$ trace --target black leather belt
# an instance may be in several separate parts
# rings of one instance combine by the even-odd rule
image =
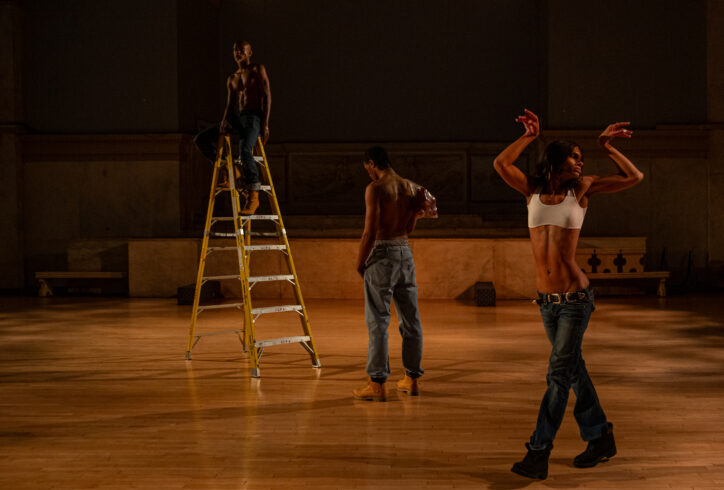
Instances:
[[[534,300],[538,305],[555,304],[570,303],[587,299],[587,298],[591,297],[591,289],[582,289],[574,292],[558,293],[538,293],[538,299]]]

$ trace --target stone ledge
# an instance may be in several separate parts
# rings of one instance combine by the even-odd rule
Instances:
[[[20,136],[24,162],[56,161],[60,162],[69,161],[148,161],[164,160],[178,161],[183,148],[191,141],[191,136],[183,134],[72,134],[63,135],[59,134],[25,134]]]
[[[497,297],[501,299],[532,298],[535,294],[535,272],[529,239],[519,238],[486,239],[482,238],[412,238],[410,242],[415,258],[419,297],[423,299],[449,299],[467,297],[477,281],[494,282]],[[289,241],[304,298],[345,299],[362,298],[363,285],[354,265],[359,243],[359,239],[297,238]],[[150,239],[129,241],[129,295],[144,297],[173,297],[179,286],[195,283],[202,239],[184,239]],[[282,254],[276,252],[253,253],[250,266],[254,275],[273,275],[288,273]],[[206,275],[229,274],[238,269],[235,254],[229,253],[225,255],[209,255],[206,262]],[[285,299],[293,297],[293,290],[289,284],[261,283],[253,289],[253,298]],[[222,281],[222,294],[226,297],[240,297],[241,291],[237,281]],[[217,240],[216,245],[232,245],[232,240]]]

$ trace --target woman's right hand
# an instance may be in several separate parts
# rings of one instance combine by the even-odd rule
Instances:
[[[527,109],[524,109],[524,114],[517,117],[515,122],[521,122],[524,126],[526,131],[524,136],[529,136],[533,138],[537,137],[540,133],[540,127],[539,120],[536,114],[531,111]]]

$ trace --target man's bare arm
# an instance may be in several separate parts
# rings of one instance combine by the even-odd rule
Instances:
[[[229,128],[228,118],[229,109],[231,105],[232,97],[232,76],[227,77],[227,100],[225,108],[220,124],[220,131],[222,134],[227,132]]]
[[[266,143],[268,139],[270,130],[269,127],[270,112],[272,99],[269,78],[264,65],[260,65],[259,70],[261,76],[264,95],[263,109],[264,117],[262,132],[263,143]]]
[[[374,184],[369,184],[366,189],[365,194],[366,213],[365,214],[365,228],[360,243],[357,261],[357,270],[360,275],[364,277],[365,262],[373,247],[379,225],[380,213],[379,199]]]
[[[419,185],[408,179],[406,179],[409,190],[411,196],[409,200],[410,204],[410,208],[408,221],[406,227],[406,232],[408,235],[413,232],[417,221],[424,213],[423,211],[415,211],[414,205],[418,190],[420,187]]]
[[[411,216],[406,227],[406,232],[409,236],[414,230],[417,221],[421,216],[422,212],[410,212]]]

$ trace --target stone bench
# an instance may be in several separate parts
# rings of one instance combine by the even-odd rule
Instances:
[[[647,271],[649,272],[617,273],[589,273],[587,275],[593,285],[600,284],[614,285],[627,283],[627,285],[632,285],[635,283],[645,284],[649,282],[653,282],[657,283],[656,288],[656,292],[658,296],[662,297],[666,296],[666,281],[669,277],[670,273],[667,271]]]
[[[586,274],[593,285],[599,284],[608,286],[625,285],[633,288],[638,285],[645,286],[651,283],[655,283],[657,296],[666,296],[666,281],[670,275],[668,271],[645,271],[646,237],[603,237],[601,238],[581,238],[576,253],[576,262]]]
[[[66,282],[75,281],[73,282],[82,281],[86,283],[93,280],[126,279],[128,275],[124,272],[83,271],[44,271],[35,273],[35,277],[39,283],[39,296],[53,296],[54,294],[51,282],[56,280]]]

